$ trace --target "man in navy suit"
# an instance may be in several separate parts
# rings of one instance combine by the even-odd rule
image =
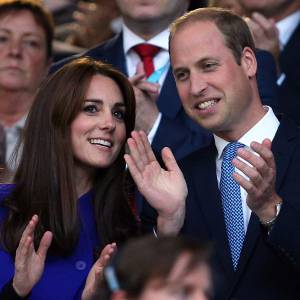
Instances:
[[[141,188],[141,192],[147,198],[156,198],[159,216],[156,221],[165,223],[168,219],[168,232],[172,234],[181,233],[198,239],[212,242],[215,250],[212,265],[215,272],[215,299],[238,299],[242,300],[265,299],[279,300],[300,299],[300,221],[300,180],[300,133],[298,128],[293,122],[286,119],[278,120],[270,107],[262,105],[256,82],[257,63],[254,51],[254,44],[248,27],[241,18],[226,11],[211,8],[197,10],[177,20],[171,28],[170,49],[173,71],[178,91],[187,114],[199,124],[214,134],[213,142],[208,146],[197,151],[183,159],[180,164],[184,177],[178,169],[174,158],[168,149],[163,149],[162,156],[166,168],[162,169],[153,155],[144,135],[140,133],[134,132],[128,142],[131,154],[125,156],[130,172]],[[153,210],[145,204],[143,208],[142,223],[152,229]],[[237,149],[233,159],[226,159],[228,151],[234,145]],[[183,177],[186,181],[188,190],[187,197]],[[165,216],[161,221],[162,210]]]
[[[211,135],[188,118],[182,107],[176,88],[175,82],[169,65],[168,42],[169,31],[168,27],[173,20],[185,13],[191,0],[172,0],[152,1],[130,0],[117,0],[124,21],[122,33],[109,41],[80,55],[85,55],[108,62],[121,71],[129,76],[135,88],[137,103],[136,129],[142,129],[146,132],[153,147],[159,153],[164,145],[171,148],[176,158],[180,159],[195,150],[207,144],[211,140]],[[276,74],[275,65],[271,56],[267,53],[261,51],[260,56],[262,62],[260,76],[260,92],[265,102],[276,106]],[[160,48],[154,59],[154,68],[163,70],[153,83],[148,81],[140,58],[133,47],[142,43],[152,44]],[[52,71],[56,70],[69,60],[68,59],[53,65]]]
[[[271,52],[276,60],[278,69],[279,105],[282,112],[290,116],[300,126],[300,58],[299,54],[300,50],[300,0],[267,0],[263,1],[243,0],[239,0],[249,16],[248,23],[253,34],[256,47],[269,51]]]

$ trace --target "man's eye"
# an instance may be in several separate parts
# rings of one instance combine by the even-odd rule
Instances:
[[[211,71],[209,70],[213,70],[217,67],[217,63],[212,62],[208,62],[204,64],[204,70]]]
[[[96,105],[86,105],[83,109],[84,112],[93,113],[97,112],[97,108]]]
[[[8,41],[8,37],[6,36],[0,36],[0,43],[4,43]]]
[[[113,113],[114,117],[115,117],[119,120],[124,120],[125,116],[125,113],[122,111],[116,111],[114,112]]]
[[[186,80],[188,76],[186,72],[179,72],[175,74],[175,76],[176,80],[181,81],[182,81]]]

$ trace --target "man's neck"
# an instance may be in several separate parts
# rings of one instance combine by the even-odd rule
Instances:
[[[168,25],[164,26],[158,26],[152,22],[146,23],[146,22],[142,25],[139,23],[137,26],[135,23],[131,21],[126,21],[125,24],[131,31],[140,37],[144,40],[147,41],[159,34],[161,32],[168,28]]]

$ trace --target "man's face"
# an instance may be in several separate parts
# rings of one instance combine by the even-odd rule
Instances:
[[[255,112],[258,108],[257,101],[253,101],[253,96],[249,78],[255,81],[256,65],[256,60],[252,51],[248,48],[244,49],[240,65],[238,65],[231,50],[225,45],[225,41],[223,36],[214,23],[209,21],[203,22],[198,21],[186,24],[177,31],[174,36],[171,43],[171,60],[178,91],[187,114],[200,125],[209,130],[226,139],[238,138],[250,128],[254,125],[256,116]]]
[[[47,73],[48,67],[50,62],[48,59],[47,54],[46,37],[43,28],[37,24],[31,12],[25,10],[18,12],[13,12],[7,15],[0,16],[0,88],[3,89],[17,91],[26,91],[31,93],[35,91],[41,81]]]
[[[155,21],[159,22],[161,20],[167,19],[173,20],[182,14],[186,9],[189,2],[188,0],[116,0],[121,12],[124,17],[135,21],[136,22],[143,22]]]
[[[182,254],[177,261],[170,274],[167,278],[150,280],[150,281],[146,286],[142,294],[137,300],[185,300],[189,299],[194,300],[208,300],[211,293],[211,276],[209,268],[206,264],[202,264],[196,267],[191,272],[186,272],[186,266],[189,259],[189,254]]]

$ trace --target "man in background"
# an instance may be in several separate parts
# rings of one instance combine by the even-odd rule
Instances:
[[[117,37],[82,54],[110,63],[124,73],[128,75],[134,87],[137,101],[136,122],[136,130],[142,129],[146,132],[154,150],[158,152],[165,146],[169,146],[177,158],[181,158],[207,144],[211,137],[209,133],[189,119],[183,109],[177,93],[175,83],[170,66],[168,47],[169,26],[172,21],[186,12],[190,3],[190,0],[165,0],[157,1],[151,0],[147,1],[135,0],[116,0],[124,21],[122,31]],[[264,99],[268,103],[275,102],[276,95],[275,78],[275,68],[271,57],[267,55],[264,61],[271,60],[261,67],[262,79],[261,89]],[[58,68],[68,60],[53,65],[52,72]]]
[[[279,89],[279,103],[280,111],[291,117],[300,126],[300,55],[300,0],[267,0],[263,1],[257,0],[239,0],[249,17],[248,23],[253,35],[256,47],[266,50],[273,54],[276,61],[278,73],[278,78],[277,82]]]

